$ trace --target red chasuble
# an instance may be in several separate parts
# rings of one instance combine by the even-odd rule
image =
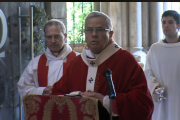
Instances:
[[[38,77],[39,87],[46,87],[48,82],[48,68],[50,67],[46,66],[47,59],[45,54],[41,55],[41,56],[38,63],[38,72],[37,70]],[[67,61],[63,63],[63,74],[66,70],[66,69],[70,63],[70,61],[76,57],[76,54],[73,50],[72,52],[68,54],[67,59]]]
[[[151,118],[153,111],[154,107],[152,99],[149,91],[147,86],[147,82],[143,71],[141,67],[137,62],[133,55],[127,51],[123,49],[119,49],[119,50],[107,59],[101,64],[98,67],[98,68],[95,81],[94,91],[102,94],[103,95],[108,95],[108,90],[106,81],[104,76],[103,75],[103,71],[108,68],[112,71],[112,78],[114,85],[116,93],[116,99],[112,100],[113,112],[116,108],[118,113],[114,113],[119,115],[120,119],[121,120],[151,120]],[[80,54],[72,61],[66,72],[61,78],[58,82],[56,82],[53,86],[52,94],[55,95],[60,95],[67,94],[74,91],[82,91],[82,92],[86,91],[86,81],[88,69],[88,66],[84,63],[82,58]]]

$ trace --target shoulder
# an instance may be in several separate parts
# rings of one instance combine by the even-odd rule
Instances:
[[[77,52],[73,50],[69,53],[72,53],[76,56],[80,55],[82,53]]]
[[[159,51],[159,48],[160,50],[162,45],[161,42],[163,41],[159,41],[157,42],[152,44],[149,49],[147,53],[148,56],[153,53],[157,53],[155,52]]]
[[[31,68],[34,68],[32,69],[37,68],[40,57],[44,54],[42,54],[35,57],[36,58],[31,59],[28,65],[26,66]]]
[[[78,64],[82,62],[82,59],[80,54],[78,54],[73,60],[72,62],[71,60],[71,64],[77,64],[78,62]]]
[[[124,65],[127,64],[136,63],[137,61],[133,55],[133,54],[126,50],[122,48],[119,49],[119,50],[106,60],[109,61],[114,61],[117,65],[117,60],[119,64],[120,62],[120,64],[123,63]]]
[[[44,54],[39,55],[37,56],[30,60],[32,61],[29,62],[33,63],[35,62],[35,63],[39,61],[40,57]]]
[[[134,59],[134,56],[128,51],[122,48],[120,49],[115,53],[117,54],[121,57],[126,58],[126,57],[130,58],[133,57]]]
[[[160,41],[153,43],[150,47],[150,49],[154,48],[153,49],[160,46],[161,45],[163,41],[161,39]]]

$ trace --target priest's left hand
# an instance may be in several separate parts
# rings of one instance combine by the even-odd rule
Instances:
[[[52,90],[53,86],[47,86],[43,91],[42,95],[51,95],[52,94]]]
[[[89,97],[97,99],[103,104],[103,100],[104,96],[101,94],[96,92],[90,91],[92,90],[88,90],[85,92],[80,92],[80,95],[83,97]]]

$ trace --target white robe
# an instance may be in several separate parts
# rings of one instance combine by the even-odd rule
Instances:
[[[23,72],[18,83],[18,91],[20,95],[21,99],[22,99],[24,95],[33,94],[37,94],[42,95],[43,91],[46,88],[44,87],[39,87],[38,80],[37,71],[39,59],[41,55],[38,56],[31,60]],[[66,58],[68,54],[72,51],[72,49],[67,43],[66,45],[65,43],[64,48],[58,56],[56,57],[50,52],[49,48],[46,49],[45,54],[47,58],[47,65],[49,66],[48,73],[48,87],[49,85],[51,86],[62,77],[63,71],[63,62],[66,62]],[[80,54],[76,52],[76,55],[78,55]]]
[[[180,120],[180,92],[179,94],[180,88],[180,42],[176,43],[165,43],[161,40],[151,46],[149,52],[148,50],[146,61],[145,70],[144,70],[150,91],[153,98],[154,104],[154,110],[152,120]],[[160,102],[157,102],[158,98],[158,95],[152,93],[154,89],[157,85],[163,86],[165,87],[165,91],[164,95],[166,99]]]

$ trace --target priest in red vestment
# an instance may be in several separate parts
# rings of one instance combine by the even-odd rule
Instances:
[[[67,36],[66,29],[64,23],[59,20],[55,19],[50,19],[45,25],[44,29],[47,48],[44,54],[36,56],[35,58],[31,60],[23,72],[18,83],[18,89],[21,99],[22,99],[24,95],[34,94],[41,95],[50,95],[52,91],[52,87],[55,82],[60,79],[62,75],[65,71],[71,60],[75,58],[79,53],[74,52],[72,49],[69,45],[65,43]]]
[[[97,99],[102,103],[105,108],[109,111],[109,99],[107,83],[103,73],[105,69],[110,69],[112,72],[112,79],[114,87],[116,94],[116,99],[112,99],[112,110],[113,116],[117,116],[119,120],[150,120],[154,109],[154,105],[149,91],[144,73],[141,67],[136,60],[133,55],[119,46],[113,39],[113,27],[111,21],[107,15],[101,12],[95,11],[88,15],[85,21],[85,36],[87,45],[84,48],[81,55],[77,56],[69,65],[66,72],[59,81],[54,84],[52,92],[53,95],[62,95],[72,93],[77,93],[84,97],[89,97]]]

